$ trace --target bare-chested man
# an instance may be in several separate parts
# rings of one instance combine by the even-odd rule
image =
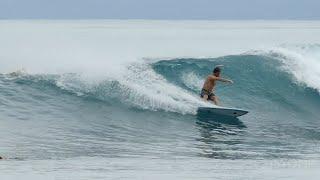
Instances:
[[[220,66],[216,67],[215,67],[213,71],[213,74],[208,76],[205,81],[200,95],[205,101],[209,101],[209,100],[213,101],[215,105],[218,105],[218,100],[217,96],[213,93],[216,83],[216,81],[220,81],[229,83],[233,83],[233,81],[228,79],[221,78],[220,76],[221,70]]]

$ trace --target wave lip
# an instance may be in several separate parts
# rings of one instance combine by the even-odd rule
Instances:
[[[294,78],[297,82],[305,85],[311,88],[317,89],[320,94],[320,45],[316,44],[315,45],[293,46],[286,46],[272,49],[268,51],[266,55],[275,57],[279,59],[283,64],[282,68],[286,71],[292,74]]]

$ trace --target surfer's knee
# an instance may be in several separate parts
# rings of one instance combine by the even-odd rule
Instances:
[[[212,96],[211,99],[213,101],[217,101],[218,100],[217,96]]]
[[[207,101],[208,99],[208,95],[203,95],[202,98],[203,100]]]
[[[217,104],[218,106],[218,99],[215,95],[214,97],[213,95],[212,100],[216,106]]]

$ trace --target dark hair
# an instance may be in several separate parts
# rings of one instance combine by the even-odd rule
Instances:
[[[213,71],[213,73],[220,73],[221,72],[221,68],[219,67],[215,67]]]

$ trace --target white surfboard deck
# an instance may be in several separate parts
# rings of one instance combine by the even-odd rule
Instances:
[[[233,108],[219,107],[219,106],[217,107],[200,107],[198,108],[198,112],[212,114],[210,113],[214,114],[226,116],[237,117],[244,115],[248,113],[249,112],[244,110]]]

